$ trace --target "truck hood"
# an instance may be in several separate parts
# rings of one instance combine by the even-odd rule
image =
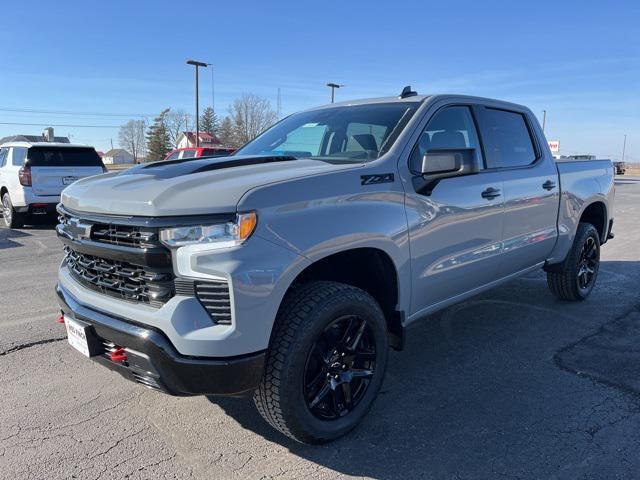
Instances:
[[[167,216],[209,214],[234,212],[239,201],[246,192],[259,186],[327,172],[338,169],[353,168],[354,164],[338,165],[320,161],[278,156],[233,156],[212,159],[167,161],[140,165],[119,173],[100,175],[77,181],[62,192],[61,201],[65,207],[76,211],[103,214],[135,216]]]

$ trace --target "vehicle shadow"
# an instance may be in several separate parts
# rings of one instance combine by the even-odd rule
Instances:
[[[13,248],[21,246],[21,244],[12,240],[14,239],[31,236],[29,233],[19,230],[4,228],[0,228],[0,249],[4,249]]]
[[[361,425],[345,437],[327,445],[309,446],[292,441],[271,428],[258,414],[250,398],[208,398],[242,426],[267,440],[284,446],[295,455],[342,474],[380,479],[433,478],[494,478],[512,475],[522,478],[546,478],[557,473],[558,465],[580,464],[584,458],[608,448],[608,442],[626,445],[629,441],[610,433],[602,445],[595,445],[591,436],[575,425],[604,424],[609,413],[597,405],[610,400],[611,394],[602,391],[592,382],[559,366],[556,355],[607,323],[613,323],[637,306],[637,295],[632,292],[640,277],[640,262],[602,262],[600,281],[588,302],[569,303],[555,300],[547,290],[545,273],[537,272],[436,314],[410,328],[405,351],[391,353],[385,381],[377,401]],[[600,468],[596,463],[580,467],[591,473]],[[612,291],[617,295],[616,306],[610,305]],[[633,407],[637,412],[637,399],[632,397]],[[619,329],[627,336],[629,329]]]
[[[50,216],[45,216],[41,217],[37,217],[33,219],[21,229],[12,229],[0,227],[0,249],[5,249],[18,247],[23,245],[20,243],[13,240],[15,239],[27,237],[33,235],[28,231],[39,231],[56,229],[55,228],[57,221],[56,217]]]

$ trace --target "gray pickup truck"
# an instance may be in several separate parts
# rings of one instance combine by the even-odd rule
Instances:
[[[383,382],[389,348],[402,349],[406,326],[441,309],[534,270],[544,268],[552,294],[563,300],[584,300],[592,291],[598,272],[601,245],[612,237],[613,166],[610,161],[555,161],[535,116],[525,107],[496,100],[456,95],[420,96],[406,87],[400,96],[328,105],[288,116],[230,157],[164,161],[80,180],[63,191],[57,232],[67,254],[59,269],[57,292],[71,345],[84,354],[140,384],[175,395],[252,395],[259,411],[274,428],[301,442],[318,443],[335,439],[356,426],[369,409]]]

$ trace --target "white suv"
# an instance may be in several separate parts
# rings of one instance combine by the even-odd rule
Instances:
[[[0,144],[0,194],[4,224],[9,228],[21,228],[30,215],[40,215],[55,212],[55,206],[60,200],[60,194],[64,188],[78,179],[107,172],[95,148],[65,143],[16,141]]]

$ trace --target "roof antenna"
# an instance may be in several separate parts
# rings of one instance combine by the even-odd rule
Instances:
[[[410,97],[418,95],[417,94],[417,92],[412,90],[410,85],[406,86],[405,86],[402,91],[399,98],[406,98]]]

